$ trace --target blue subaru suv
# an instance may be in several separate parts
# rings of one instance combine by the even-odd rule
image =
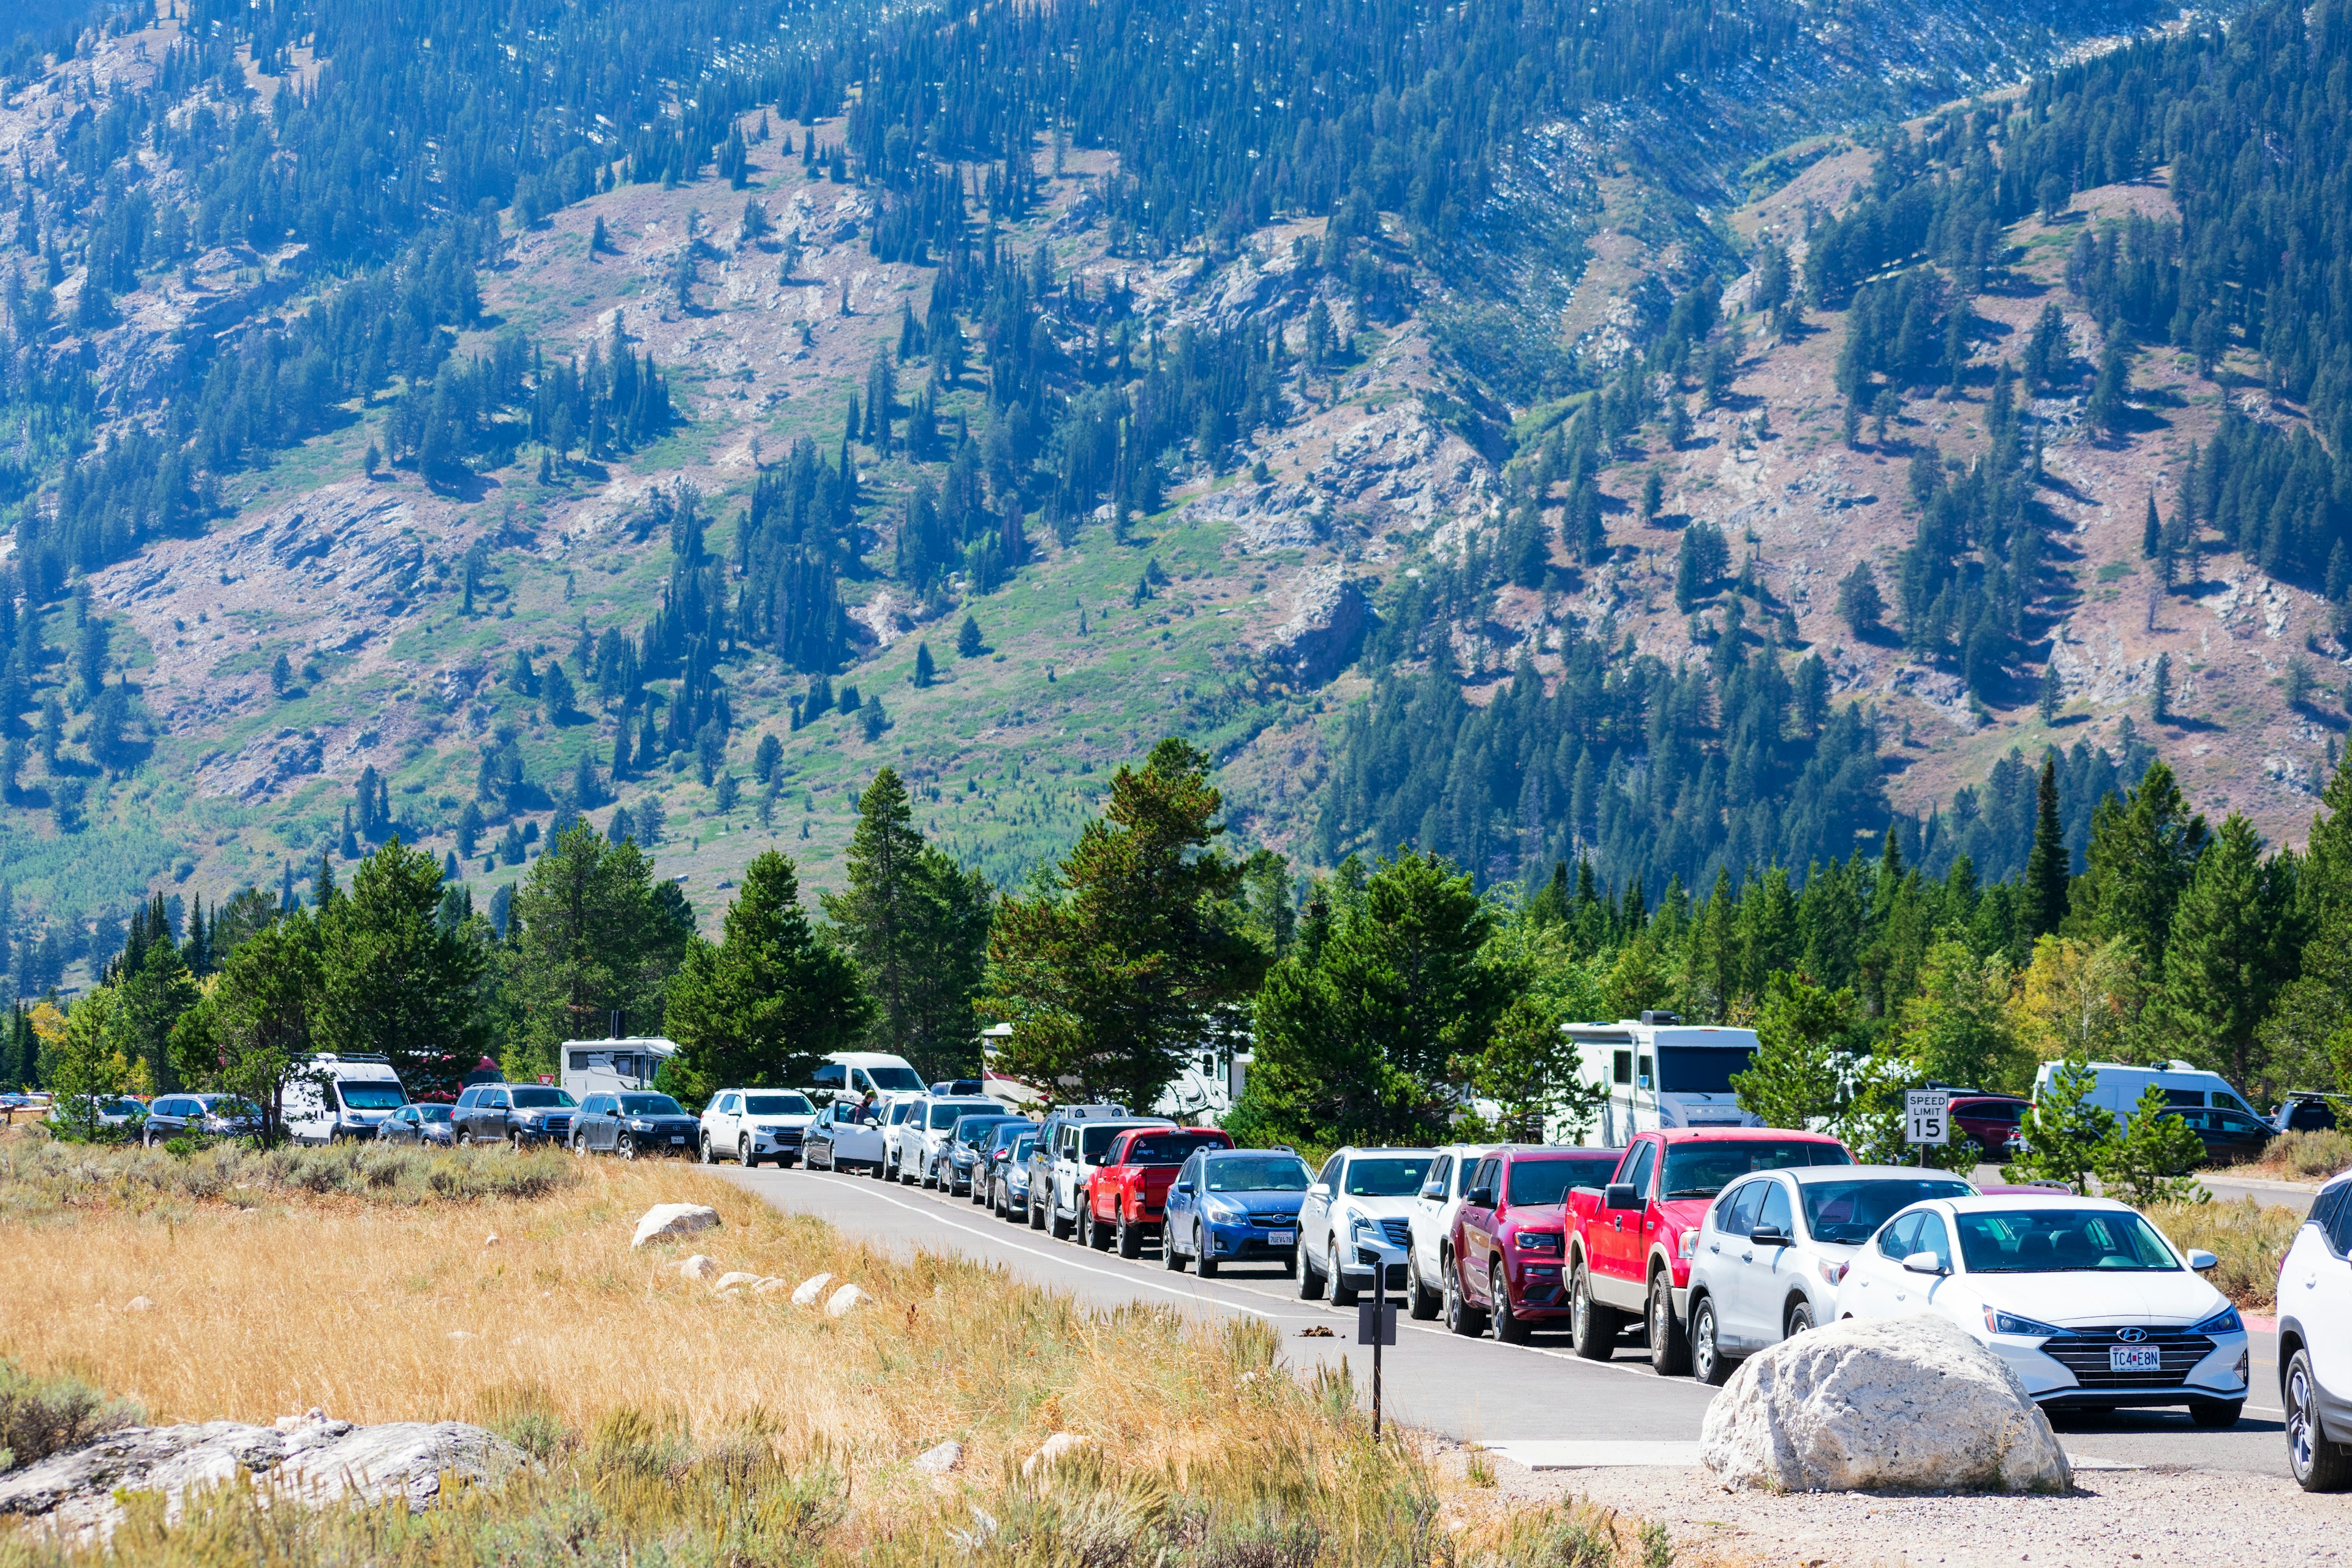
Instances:
[[[1206,1149],[1193,1154],[1180,1171],[1166,1197],[1162,1251],[1169,1269],[1180,1271],[1192,1260],[1202,1278],[1214,1277],[1223,1262],[1279,1261],[1286,1276],[1294,1270],[1298,1210],[1313,1177],[1304,1161],[1288,1150]]]

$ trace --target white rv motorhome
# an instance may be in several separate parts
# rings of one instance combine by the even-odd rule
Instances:
[[[675,1042],[663,1037],[632,1037],[620,1038],[565,1041],[561,1049],[559,1084],[578,1101],[591,1092],[617,1092],[651,1089],[661,1066],[678,1052]]]
[[[1609,1093],[1588,1141],[1602,1147],[1622,1147],[1638,1132],[1666,1128],[1761,1126],[1760,1119],[1738,1107],[1729,1079],[1748,1067],[1759,1044],[1754,1029],[1726,1026],[1685,1025],[1672,1013],[1646,1012],[1638,1019],[1564,1026],[1580,1050],[1580,1079],[1604,1086]]]

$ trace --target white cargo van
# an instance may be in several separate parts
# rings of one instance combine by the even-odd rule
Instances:
[[[2266,1122],[2271,1119],[2257,1112],[2222,1076],[2177,1059],[2162,1066],[2146,1067],[2105,1062],[2090,1062],[2096,1079],[2085,1100],[2112,1111],[2119,1121],[2131,1115],[2145,1089],[2152,1084],[2162,1089],[2168,1103],[2177,1109],[2207,1108],[2234,1110]],[[2038,1070],[2031,1098],[2039,1104],[2059,1063],[2044,1062]]]
[[[869,1092],[884,1104],[895,1098],[926,1093],[929,1088],[915,1068],[901,1057],[889,1053],[848,1051],[829,1053],[810,1077],[811,1097],[822,1102],[841,1098],[862,1100]]]
[[[1729,1079],[1748,1068],[1759,1042],[1754,1029],[1684,1024],[1672,1013],[1646,1012],[1638,1019],[1565,1026],[1565,1031],[1580,1048],[1580,1080],[1604,1086],[1609,1094],[1584,1141],[1590,1146],[1622,1147],[1639,1132],[1670,1128],[1761,1126],[1760,1119],[1738,1107]]]
[[[651,1089],[661,1066],[676,1055],[679,1047],[672,1041],[662,1037],[633,1037],[595,1040],[570,1040],[563,1043],[559,1057],[559,1085],[579,1101],[593,1092],[618,1092]]]
[[[404,1089],[387,1058],[382,1055],[319,1053],[303,1059],[287,1083],[283,1098],[283,1113],[288,1132],[298,1143],[322,1144],[347,1139],[375,1139],[380,1121],[409,1102]]]

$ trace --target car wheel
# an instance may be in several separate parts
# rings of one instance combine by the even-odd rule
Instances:
[[[152,1150],[156,1145],[156,1138],[152,1131],[143,1132],[141,1140],[142,1148]]]
[[[2234,1426],[2240,1419],[2244,1401],[2241,1399],[2225,1401],[2192,1401],[2189,1405],[2189,1414],[2194,1426],[2207,1429],[2227,1429]]]
[[[1689,1351],[1692,1374],[1698,1382],[1710,1386],[1720,1386],[1728,1373],[1728,1362],[1721,1352],[1717,1310],[1711,1299],[1703,1297],[1693,1308],[1689,1332],[1690,1343]]]
[[[1572,1267],[1570,1287],[1570,1323],[1571,1345],[1579,1358],[1604,1362],[1612,1358],[1621,1324],[1620,1313],[1593,1300],[1589,1275],[1580,1258]]]
[[[509,1140],[510,1152],[519,1156],[524,1152],[525,1140],[520,1130],[514,1130],[509,1132]]]
[[[698,1157],[701,1163],[708,1165],[715,1163],[716,1159],[707,1132],[700,1135],[698,1139]]]
[[[1793,1338],[1801,1333],[1809,1331],[1814,1327],[1813,1310],[1809,1302],[1801,1300],[1791,1304],[1788,1310],[1784,1323],[1784,1338]]]
[[[1053,1238],[1058,1240],[1070,1238],[1076,1227],[1075,1216],[1066,1220],[1059,1210],[1058,1200],[1049,1197],[1048,1201],[1046,1228]]]
[[[2318,1411],[2318,1388],[2307,1351],[2298,1350],[2289,1362],[2284,1383],[2285,1429],[2291,1474],[2305,1491],[2334,1492],[2352,1488],[2352,1453],[2328,1440],[2323,1430]]]
[[[1162,1234],[1162,1250],[1164,1266],[1168,1270],[1181,1273],[1185,1269],[1185,1255],[1176,1246],[1173,1224],[1163,1220]]]
[[[1140,1258],[1143,1237],[1141,1225],[1131,1220],[1122,1206],[1117,1219],[1116,1226],[1117,1250],[1121,1258],[1130,1259]]]
[[[1087,1241],[1092,1248],[1098,1251],[1110,1250],[1115,1238],[1116,1231],[1112,1222],[1101,1220],[1093,1215],[1090,1206],[1087,1220]]]
[[[623,1160],[634,1161],[639,1157],[638,1145],[634,1138],[625,1134],[616,1141],[616,1152]]]
[[[1316,1272],[1302,1233],[1295,1242],[1292,1265],[1297,1279],[1299,1299],[1310,1301],[1321,1300],[1326,1292],[1323,1278]]]
[[[1652,1281],[1647,1315],[1653,1368],[1661,1375],[1682,1375],[1689,1372],[1689,1345],[1683,1323],[1674,1311],[1670,1279],[1661,1272]]]
[[[1509,1344],[1525,1344],[1529,1337],[1529,1329],[1526,1321],[1516,1314],[1509,1300],[1507,1277],[1503,1263],[1498,1259],[1491,1266],[1489,1280],[1492,1326],[1497,1342]]]
[[[1418,1268],[1418,1253],[1416,1248],[1408,1257],[1408,1310],[1414,1320],[1426,1321],[1437,1318],[1443,1309],[1442,1293],[1429,1289],[1423,1280]]]
[[[1457,1270],[1452,1259],[1445,1261],[1446,1277],[1443,1291],[1443,1310],[1445,1325],[1452,1332],[1464,1337],[1477,1337],[1486,1328],[1486,1314],[1468,1302],[1461,1286]]]
[[[469,1131],[460,1130],[456,1135],[454,1141],[456,1146],[463,1148],[471,1147],[473,1141]]]
[[[1204,1279],[1217,1277],[1221,1267],[1219,1261],[1212,1253],[1205,1235],[1196,1230],[1194,1263],[1200,1277]]]
[[[1030,1228],[1034,1231],[1046,1231],[1048,1225],[1047,1210],[1035,1197],[1034,1183],[1030,1194],[1026,1200],[1024,1217]]]
[[[750,1140],[746,1138],[739,1142],[738,1152],[738,1163],[744,1169],[756,1169],[760,1163],[752,1151]]]
[[[1354,1306],[1360,1299],[1360,1291],[1345,1283],[1339,1268],[1339,1254],[1336,1237],[1327,1237],[1327,1263],[1330,1268],[1328,1282],[1330,1299],[1335,1306]]]
[[[577,1158],[585,1158],[587,1152],[583,1136],[575,1131],[569,1142],[570,1152]]]

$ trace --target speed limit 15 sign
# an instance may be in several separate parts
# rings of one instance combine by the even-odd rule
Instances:
[[[1913,1145],[1944,1146],[1949,1143],[1948,1105],[1949,1092],[1942,1089],[1916,1089],[1906,1091],[1906,1142]]]

